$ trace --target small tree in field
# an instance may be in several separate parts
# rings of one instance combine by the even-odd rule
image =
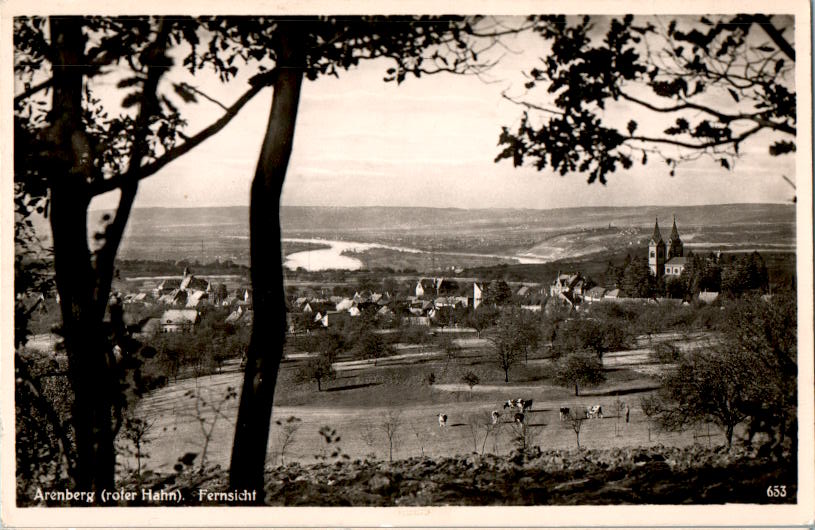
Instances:
[[[467,424],[469,428],[473,444],[473,452],[483,455],[485,450],[487,440],[497,427],[497,424],[493,423],[491,415],[483,413],[474,413],[468,416],[467,420]]]
[[[322,354],[308,360],[299,373],[299,379],[302,381],[315,381],[318,387],[318,391],[322,391],[321,383],[325,381],[336,378],[336,373],[329,359],[326,355]]]
[[[126,418],[123,426],[122,435],[132,444],[134,449],[131,453],[135,456],[137,463],[137,476],[140,484],[141,482],[141,466],[143,458],[147,458],[150,456],[145,451],[145,446],[153,442],[149,435],[155,423],[156,422],[132,416]]]
[[[659,411],[659,400],[655,395],[641,396],[640,403],[643,413],[647,418],[648,441],[651,442],[651,425],[653,420],[657,415]]]
[[[295,436],[301,425],[302,420],[294,416],[290,416],[284,421],[280,420],[276,420],[275,423],[279,428],[277,435],[277,442],[276,453],[280,460],[281,465],[285,464],[284,458],[288,450],[294,442]]]
[[[488,338],[492,345],[492,350],[493,358],[496,363],[505,373],[505,382],[509,382],[508,375],[510,368],[516,364],[525,350],[524,336],[520,331],[517,319],[512,311],[506,311],[499,318],[494,329]]]
[[[588,353],[577,353],[566,357],[558,362],[555,369],[555,381],[558,385],[569,388],[573,387],[575,392],[575,396],[579,396],[579,386],[586,386],[590,387],[598,385],[605,381],[605,374],[603,373],[602,362],[595,355]]]
[[[576,441],[578,449],[580,449],[580,443],[579,438],[583,423],[587,418],[577,410],[572,410],[569,414],[565,419],[565,422],[571,427],[574,432],[576,437]]]
[[[393,462],[393,451],[397,441],[397,434],[402,425],[401,412],[392,408],[386,412],[379,426],[381,430],[386,436],[388,443],[388,448],[389,462]]]
[[[679,430],[711,420],[723,429],[729,450],[731,446],[735,427],[749,418],[748,404],[757,399],[757,394],[763,390],[760,383],[766,375],[754,356],[737,348],[731,344],[723,344],[709,351],[697,351],[683,356],[677,367],[664,378],[660,396],[662,405],[659,413],[660,425],[671,430]]]
[[[477,337],[481,338],[482,332],[492,326],[497,318],[497,311],[492,307],[483,304],[471,313],[467,320],[467,324],[476,330]]]
[[[480,379],[476,373],[469,371],[462,376],[461,381],[465,384],[469,386],[471,394],[475,385],[480,384]]]

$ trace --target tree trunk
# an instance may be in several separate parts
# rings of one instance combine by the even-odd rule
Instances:
[[[105,305],[98,302],[95,276],[87,240],[87,208],[89,204],[86,176],[82,166],[86,164],[87,146],[82,118],[83,71],[85,42],[79,17],[52,17],[49,22],[52,41],[57,51],[57,58],[53,68],[52,125],[48,138],[54,142],[52,175],[48,178],[51,197],[51,222],[54,251],[54,267],[63,325],[62,329],[69,361],[69,377],[74,395],[72,417],[77,453],[74,474],[75,486],[78,491],[100,491],[113,488],[115,465],[111,416],[113,383],[110,379],[105,332],[102,321]]]
[[[579,389],[577,384],[574,385],[575,392],[575,396],[579,396]]]
[[[285,338],[286,323],[282,268],[281,233],[279,218],[279,201],[292,148],[295,124],[303,75],[302,61],[299,43],[294,42],[297,29],[281,26],[277,67],[278,71],[268,125],[251,190],[250,223],[250,258],[254,316],[234,439],[230,470],[230,488],[257,491],[256,504],[264,503],[264,472],[275,386]]]

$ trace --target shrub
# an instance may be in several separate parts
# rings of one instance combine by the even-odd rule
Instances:
[[[650,354],[651,359],[656,362],[668,364],[677,362],[681,356],[681,352],[677,346],[670,342],[661,342],[656,344]]]

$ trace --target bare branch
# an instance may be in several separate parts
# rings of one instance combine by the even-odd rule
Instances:
[[[758,124],[757,126],[744,132],[739,136],[718,140],[714,140],[709,142],[697,143],[690,143],[667,138],[636,136],[631,136],[626,139],[651,143],[658,143],[693,149],[705,149],[713,147],[731,144],[738,144],[750,136],[765,128]]]
[[[523,106],[532,110],[537,110],[557,115],[565,115],[564,111],[561,111],[544,107],[525,101],[521,101],[514,99],[507,95],[505,91],[501,95],[503,98],[517,105]]]
[[[783,37],[782,32],[777,29],[767,15],[760,14],[753,17],[755,21],[773,41],[791,60],[795,61],[795,48]]]
[[[46,88],[50,87],[53,82],[53,77],[46,80],[25,90],[25,91],[18,95],[14,99],[14,104],[16,105],[40,91]]]
[[[196,147],[212,136],[221,131],[238,113],[248,102],[264,88],[271,85],[274,81],[273,70],[257,77],[251,87],[225,112],[223,116],[182,144],[167,151],[157,159],[140,167],[131,174],[120,174],[111,178],[93,183],[90,187],[90,195],[95,196],[120,188],[130,179],[140,180],[151,176],[171,162],[177,159]]]

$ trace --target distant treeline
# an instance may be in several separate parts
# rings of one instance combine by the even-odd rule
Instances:
[[[189,268],[192,273],[202,276],[220,274],[248,274],[249,270],[248,266],[236,263],[230,260],[218,261],[202,264],[197,260],[129,260],[117,260],[115,265],[117,276],[121,278],[144,276],[165,276],[176,275],[181,276],[185,268]]]
[[[584,276],[593,280],[595,284],[602,286],[613,283],[613,278],[606,278],[609,266],[618,267],[635,258],[644,258],[647,254],[647,247],[631,247],[616,253],[606,252],[585,257],[560,260],[542,264],[505,264],[493,266],[465,269],[460,276],[475,277],[485,280],[501,279],[511,282],[528,282],[551,283],[559,272],[579,272]],[[789,252],[760,251],[759,253],[766,266],[769,283],[769,287],[772,291],[793,289],[795,285],[796,271],[796,254]],[[729,252],[721,255],[721,264],[726,266],[738,258],[752,253],[751,252]],[[709,256],[711,252],[695,251],[698,256]]]

